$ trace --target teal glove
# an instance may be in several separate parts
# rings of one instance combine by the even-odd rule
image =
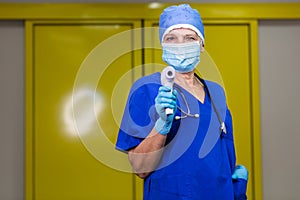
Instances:
[[[235,168],[234,172],[232,175],[234,191],[234,200],[246,200],[247,198],[247,194],[246,196],[248,178],[248,172],[245,166],[241,165],[237,165]]]
[[[170,87],[162,86],[159,89],[157,97],[155,99],[155,104],[156,112],[158,113],[159,117],[155,124],[155,128],[157,132],[163,135],[166,135],[170,131],[174,117],[176,111],[177,105],[176,101],[177,97],[177,91],[175,90],[171,91]],[[165,111],[166,107],[167,108],[173,109],[173,114],[169,114],[167,115]]]
[[[240,164],[236,166],[233,174],[232,175],[232,179],[243,179],[247,181],[248,179],[248,172],[245,166],[244,166]]]

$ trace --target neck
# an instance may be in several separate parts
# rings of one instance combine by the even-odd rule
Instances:
[[[182,84],[192,86],[194,86],[194,71],[190,71],[192,72],[182,73],[180,73],[176,72],[175,81],[176,82],[180,85]]]
[[[180,86],[182,87],[190,93],[201,102],[204,103],[205,95],[205,93],[203,85],[200,81],[200,80],[195,77],[194,72],[193,70],[192,72],[184,73],[180,73],[176,72],[175,78],[175,82]]]

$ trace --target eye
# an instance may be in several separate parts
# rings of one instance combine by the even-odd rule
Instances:
[[[166,36],[165,39],[165,41],[171,41],[175,40],[175,37],[173,36]]]
[[[189,42],[193,41],[197,41],[198,40],[197,36],[187,36],[183,39],[185,39],[185,41],[189,41]]]
[[[164,37],[163,41],[167,43],[176,43],[178,39],[178,37],[176,35],[172,34],[166,34]]]

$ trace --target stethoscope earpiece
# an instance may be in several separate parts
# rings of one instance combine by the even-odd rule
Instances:
[[[179,116],[175,116],[175,120],[178,120],[182,118]]]

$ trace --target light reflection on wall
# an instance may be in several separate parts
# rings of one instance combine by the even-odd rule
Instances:
[[[102,95],[98,92],[89,88],[82,88],[77,90],[68,96],[65,101],[63,107],[63,120],[65,128],[66,133],[67,133],[71,136],[78,136],[79,133],[82,136],[94,130],[97,125],[97,117],[103,109],[104,105],[104,99]],[[77,113],[76,116],[76,121],[73,114],[75,109]]]
[[[148,8],[153,9],[158,9],[162,7],[164,5],[162,3],[156,2],[152,2],[148,4]]]

